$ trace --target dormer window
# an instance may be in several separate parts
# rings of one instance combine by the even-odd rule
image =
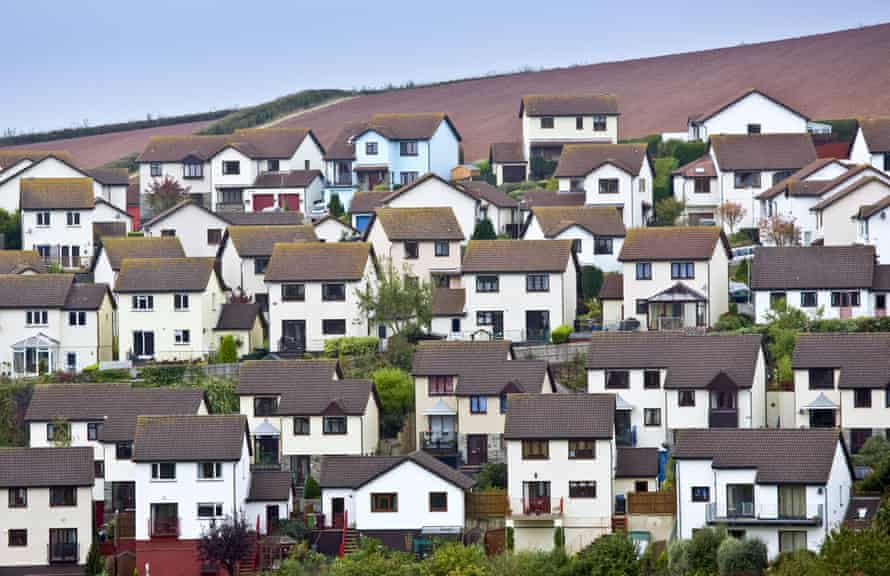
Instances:
[[[183,177],[186,179],[198,179],[203,178],[203,163],[193,159],[191,160],[186,160],[183,165]]]

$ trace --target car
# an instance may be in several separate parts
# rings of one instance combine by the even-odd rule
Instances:
[[[740,262],[744,260],[749,260],[753,258],[756,245],[747,245],[733,248],[731,252],[732,254],[731,263],[735,264]]]
[[[329,210],[327,206],[323,200],[318,200],[313,203],[310,209],[310,217],[314,219],[319,219],[329,214]]]

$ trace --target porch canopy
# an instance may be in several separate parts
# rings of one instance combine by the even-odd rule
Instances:
[[[253,437],[279,437],[280,433],[272,424],[267,421],[264,421],[253,430]]]
[[[616,394],[616,402],[615,411],[633,411],[633,406],[623,399],[620,394]]]
[[[707,302],[706,296],[695,290],[682,282],[677,282],[671,287],[659,292],[647,299],[647,303],[654,304],[660,303],[662,304],[677,303],[700,302]]]
[[[820,393],[818,397],[810,403],[802,407],[805,410],[837,410],[839,407],[823,393]]]
[[[439,400],[436,404],[431,407],[424,410],[424,416],[452,416],[456,415],[456,410],[448,406],[443,400]]]

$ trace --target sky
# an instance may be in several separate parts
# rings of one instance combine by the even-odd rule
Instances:
[[[890,22],[890,0],[850,0],[840,10],[837,1],[808,0],[803,10],[800,0],[749,0],[745,2],[673,0],[610,2],[587,0],[528,2],[492,0],[405,1],[195,0],[137,2],[124,0],[0,0],[2,10],[0,110],[0,135],[10,130],[26,132],[207,111],[255,104],[302,89],[380,87],[390,83],[419,83],[504,72],[610,61],[759,42]]]

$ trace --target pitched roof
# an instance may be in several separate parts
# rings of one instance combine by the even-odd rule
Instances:
[[[820,485],[828,482],[840,435],[836,429],[677,429],[673,455],[674,459],[712,459],[712,467],[716,469],[756,469],[756,482],[763,484],[782,484],[786,483]]]
[[[93,449],[89,447],[28,448],[20,447],[2,447],[0,451],[0,488],[17,487],[84,486],[93,486],[95,475],[93,463]]]
[[[22,178],[20,182],[21,206],[22,210],[61,209],[92,209],[94,205],[93,182],[88,178]]]
[[[859,219],[866,220],[883,211],[890,206],[890,194],[882,199],[875,203],[861,206],[855,217]]]
[[[844,521],[844,525],[848,528],[855,530],[865,529],[870,527],[874,521],[879,510],[883,499],[881,496],[852,496],[850,499]]]
[[[522,141],[513,141],[511,142],[497,142],[490,145],[489,159],[491,163],[526,163]]]
[[[707,177],[711,178],[716,177],[716,170],[710,155],[704,153],[704,155],[672,171],[671,175],[679,175],[688,178],[700,178]]]
[[[666,369],[664,389],[704,389],[728,377],[740,390],[753,387],[762,340],[760,335],[732,335],[722,334],[700,335],[685,335],[677,333],[608,333],[596,334],[592,337],[586,360],[586,368],[599,370],[620,369]]]
[[[119,270],[122,262],[125,258],[181,258],[186,256],[178,238],[174,237],[115,237],[102,239],[102,249],[105,253],[113,270]]]
[[[647,145],[643,143],[634,143],[632,144],[568,144],[563,147],[554,176],[558,178],[573,177],[583,177],[605,164],[611,164],[634,176],[638,176],[647,157]]]
[[[791,196],[806,197],[817,197],[861,172],[866,166],[850,167],[843,173],[834,178],[828,179],[807,179],[813,174],[831,164],[839,162],[836,158],[820,158],[811,162],[787,178],[780,181],[757,196],[758,199],[770,199],[784,193]]]
[[[511,197],[505,192],[485,181],[465,181],[456,184],[456,186],[468,192],[479,200],[483,200],[495,206],[502,208],[514,208],[519,206],[519,202]]]
[[[572,240],[472,240],[468,243],[464,256],[462,270],[469,273],[501,272],[505,273],[544,272],[565,272],[572,257]]]
[[[215,213],[204,207],[203,204],[196,202],[190,198],[187,198],[156,214],[149,220],[142,223],[142,229],[148,229],[181,210],[191,206],[201,211],[212,218],[218,220],[225,222],[225,213]]]
[[[324,158],[327,160],[346,160],[355,158],[354,144],[352,140],[356,135],[363,131],[366,125],[366,121],[357,121],[346,124],[337,135],[331,143],[327,146]]]
[[[70,163],[73,161],[71,156],[66,150],[46,150],[32,149],[4,148],[0,150],[0,174],[9,168],[16,165],[25,160],[35,163],[48,157],[55,157]]]
[[[299,225],[243,226],[233,225],[228,227],[226,234],[232,242],[238,253],[242,258],[255,257],[270,257],[276,243],[314,242],[318,240],[314,228],[311,224],[301,224]]]
[[[374,131],[391,140],[425,140],[431,138],[442,122],[446,122],[454,132],[459,142],[462,139],[447,114],[440,112],[432,113],[380,113],[372,115],[370,119],[354,137],[355,138],[368,131]]]
[[[106,168],[99,167],[85,170],[88,175],[96,181],[104,185],[113,186],[128,186],[129,182],[129,175],[126,169]]]
[[[870,288],[873,282],[876,256],[874,246],[852,246],[765,247],[758,247],[755,251],[751,269],[751,288],[755,290],[778,289],[793,289]]]
[[[232,147],[249,157],[255,159],[277,159],[290,158],[307,136],[316,139],[310,130],[301,128],[253,128],[251,129],[240,129],[231,134],[221,135],[156,136],[151,138],[142,153],[137,157],[137,162],[179,162],[191,157],[206,162],[225,148]]]
[[[267,282],[310,281],[357,281],[362,279],[368,260],[372,253],[371,244],[364,242],[345,242],[331,243],[308,242],[304,243],[279,243],[275,245],[265,277]]]
[[[290,472],[286,471],[255,471],[251,473],[251,480],[249,492],[246,500],[249,502],[281,502],[289,500],[292,482],[292,477]]]
[[[818,158],[811,137],[808,133],[775,133],[771,134],[717,134],[710,136],[709,145],[715,156],[720,170],[724,172],[748,170],[798,170]]]
[[[463,315],[466,297],[466,292],[464,288],[459,288],[455,289],[449,288],[434,288],[432,291],[432,312],[433,316],[456,316]]]
[[[92,222],[92,235],[94,243],[97,244],[101,243],[101,238],[114,237],[126,237],[127,233],[127,223],[124,221],[110,221],[106,222]]]
[[[68,310],[98,310],[101,306],[105,297],[109,292],[109,288],[107,284],[101,283],[85,283],[75,282],[70,285],[64,306]]]
[[[619,273],[608,273],[604,275],[602,284],[598,296],[602,300],[623,300],[623,275]]]
[[[247,212],[240,212],[222,213],[219,215],[231,225],[248,226],[259,226],[298,225],[304,223],[305,219],[302,213],[294,211],[281,211]]]
[[[635,228],[628,231],[618,257],[618,261],[655,260],[673,260],[677,259],[694,260],[709,260],[721,241],[728,255],[729,245],[721,227],[705,227],[685,226],[683,227],[665,227]]]
[[[388,204],[394,199],[404,194],[420,187],[428,181],[433,180],[437,181],[446,186],[478,202],[479,198],[475,194],[461,186],[450,182],[444,179],[433,172],[427,172],[410,184],[398,188],[390,193],[384,198],[383,203]]]
[[[378,207],[374,213],[374,218],[380,222],[386,235],[390,241],[419,240],[464,240],[464,236],[452,209],[447,207],[404,208]],[[371,227],[366,230],[370,231]]]
[[[869,149],[872,154],[884,152],[890,152],[890,116],[862,118],[858,119],[860,129],[861,129]]]
[[[873,290],[882,291],[890,291],[890,265],[884,264],[886,265],[875,265],[872,287]]]
[[[239,377],[236,389],[236,395],[281,395],[298,389],[304,385],[319,387],[331,384],[338,372],[337,360],[318,359],[316,360],[250,360],[240,364]]]
[[[519,394],[510,396],[504,431],[504,439],[567,439],[574,438],[611,439],[613,435],[615,404],[615,394]]]
[[[658,476],[658,448],[622,447],[618,447],[616,453],[616,461],[615,478],[651,478]]]
[[[319,483],[322,488],[346,488],[357,489],[371,481],[407,462],[411,462],[425,469],[429,472],[465,490],[469,489],[474,485],[474,480],[426,453],[421,451],[416,451],[410,454],[399,456],[361,456],[355,455],[345,456],[323,456]]]
[[[522,197],[521,204],[526,208],[531,208],[537,206],[584,206],[586,202],[586,195],[582,192],[563,192],[547,190],[528,190],[522,193]]]
[[[773,97],[759,89],[753,88],[746,90],[730,100],[722,103],[717,104],[706,110],[689,118],[690,122],[703,122],[719,113],[745,98],[753,94],[758,94],[804,119],[809,120],[808,117],[779,100]]]
[[[0,308],[25,308],[30,307],[53,308],[63,308],[67,300],[68,294],[74,279],[73,274],[33,274],[29,275],[15,274],[0,275]]]
[[[798,335],[792,359],[792,365],[795,369],[826,368],[840,369],[838,387],[843,389],[862,388],[884,388],[890,385],[890,333],[807,333]]]
[[[142,416],[137,417],[132,460],[136,462],[155,462],[160,461],[179,462],[219,461],[228,462],[240,460],[247,430],[247,417],[239,414],[213,414],[204,415]]]
[[[358,192],[354,194],[350,203],[349,214],[371,213],[379,206],[384,205],[386,198],[392,194],[388,191],[369,191],[365,192]]]
[[[295,387],[282,394],[277,409],[277,414],[285,416],[314,416],[327,414],[360,416],[365,414],[369,402],[372,398],[376,400],[376,395],[373,383],[369,380],[356,380],[342,379],[325,381],[309,380],[301,382]]]
[[[265,172],[258,175],[251,187],[254,188],[304,188],[308,186],[317,178],[322,178],[322,173],[318,170],[292,170],[285,172]]]
[[[519,113],[520,118],[524,110],[526,116],[571,116],[600,114],[615,115],[619,114],[616,95],[603,93],[597,94],[592,93],[584,94],[580,93],[572,94],[534,94],[522,96]]]
[[[252,329],[258,317],[262,319],[262,306],[255,303],[223,303],[215,330],[220,331],[240,331]]]
[[[185,258],[128,258],[123,261],[115,286],[115,291],[121,293],[150,292],[203,292],[207,287],[211,276],[214,272],[215,258],[187,257]]]
[[[545,237],[552,239],[571,227],[577,226],[596,236],[624,237],[626,233],[625,227],[619,211],[613,207],[592,206],[548,207],[532,207],[532,214],[537,220]]]
[[[847,186],[824,199],[810,209],[813,211],[819,212],[832,205],[838,201],[852,194],[858,190],[870,184],[875,183],[881,186],[890,193],[890,185],[883,178],[876,176],[868,176],[859,179]]]
[[[39,272],[45,271],[45,265],[37,250],[22,251],[24,250],[0,250],[0,274],[16,274],[29,269]]]

